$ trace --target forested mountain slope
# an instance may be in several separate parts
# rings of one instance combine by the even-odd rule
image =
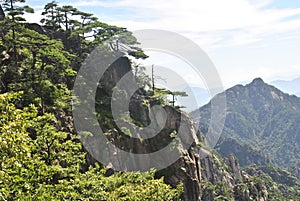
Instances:
[[[42,24],[30,24],[24,18],[24,13],[34,11],[22,0],[4,0],[3,6],[6,16],[0,19],[0,164],[0,200],[133,200],[185,200],[189,201],[204,200],[272,200],[288,198],[299,199],[299,193],[296,183],[286,182],[283,189],[278,187],[275,179],[271,178],[266,179],[258,177],[259,169],[252,169],[250,173],[241,170],[235,157],[221,158],[217,153],[205,149],[197,138],[192,119],[178,108],[169,103],[164,90],[145,87],[150,83],[142,68],[136,70],[135,59],[148,57],[136,46],[138,42],[127,29],[106,24],[100,21],[92,14],[83,12],[71,6],[61,6],[54,2],[47,4],[44,9]],[[193,142],[190,147],[179,146],[174,149],[180,153],[178,160],[161,171],[152,170],[144,172],[116,171],[113,165],[107,166],[96,160],[83,144],[79,132],[75,129],[71,103],[74,81],[81,66],[95,48],[101,46],[108,53],[122,54],[122,57],[111,65],[97,85],[96,101],[95,108],[97,119],[107,138],[117,147],[128,152],[144,154],[155,152],[171,142],[178,140],[179,127],[177,122],[184,121],[184,136]],[[124,118],[126,125],[147,126],[150,122],[150,108],[154,105],[160,106],[166,111],[167,121],[159,135],[149,139],[132,138],[132,130],[119,128],[113,118],[111,109],[112,89],[124,74],[134,74],[141,85],[131,99],[129,114],[130,118]],[[163,162],[168,156],[163,155],[157,163]],[[106,153],[101,147],[97,147],[99,152]],[[128,95],[126,91],[119,90],[122,95]],[[121,43],[127,48],[118,48]],[[87,137],[98,135],[93,133]],[[140,160],[132,162],[138,164]]]
[[[258,78],[246,86],[238,85],[225,91],[222,95],[226,94],[227,104],[226,117],[224,129],[222,133],[220,143],[228,141],[228,138],[234,139],[233,144],[239,144],[243,148],[245,143],[253,147],[253,149],[257,150],[269,160],[273,161],[279,166],[287,168],[292,167],[300,167],[300,160],[299,156],[300,150],[300,98],[293,95],[289,95],[268,84],[264,83],[262,79]],[[200,115],[200,123],[202,127],[206,126],[210,119],[208,111],[211,109],[209,104],[199,109]],[[230,146],[226,151],[223,146],[222,151],[228,153]],[[247,156],[242,156],[241,161],[245,160]],[[218,99],[219,94],[213,99]]]

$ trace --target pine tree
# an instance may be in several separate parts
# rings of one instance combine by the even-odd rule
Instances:
[[[24,17],[23,16],[25,12],[30,13],[34,13],[34,10],[30,7],[28,5],[22,6],[17,6],[16,3],[25,3],[25,0],[4,0],[3,6],[4,8],[4,12],[6,12],[8,17],[9,24],[11,28],[12,32],[13,49],[14,55],[15,65],[17,65],[17,48],[15,42],[17,38],[16,37],[16,30],[20,24],[20,23],[25,21]]]

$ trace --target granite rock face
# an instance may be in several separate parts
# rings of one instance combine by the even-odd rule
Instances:
[[[266,185],[260,181],[254,180],[249,174],[245,172],[240,170],[239,164],[234,156],[230,156],[224,159],[220,158],[217,154],[212,153],[201,160],[202,169],[202,173],[201,185],[202,189],[201,196],[202,194],[201,200],[207,201],[219,199],[226,200],[235,200],[248,201],[252,200],[267,201],[268,199],[268,193]]]
[[[130,99],[128,107],[130,119],[123,121],[123,126],[127,128],[127,132],[118,127],[116,122],[112,121],[112,128],[102,125],[107,136],[118,148],[129,152],[141,154],[153,153],[160,150],[177,139],[181,142],[173,149],[181,154],[177,161],[168,167],[157,172],[156,177],[164,177],[165,182],[174,187],[182,182],[184,189],[182,200],[191,201],[205,200],[210,201],[216,199],[221,196],[225,196],[227,200],[257,200],[266,201],[268,196],[264,184],[257,183],[246,180],[251,177],[246,173],[242,173],[238,163],[234,156],[230,156],[224,160],[213,152],[207,150],[203,148],[197,138],[193,120],[186,114],[178,109],[163,103],[146,92],[141,89],[137,89]],[[113,90],[121,78],[126,75],[133,77],[129,60],[123,57],[111,65],[111,66],[105,73],[103,77],[100,81],[102,87],[98,91],[97,101],[109,103],[100,109],[107,109],[103,114],[111,116],[110,105],[112,99],[116,99],[120,106],[126,102],[119,96],[112,98]],[[130,134],[139,132],[136,130],[148,126],[158,127],[163,123],[163,127],[154,137],[146,139],[132,138]],[[142,170],[153,162],[151,158],[140,161],[130,161],[130,165],[134,164]],[[150,109],[158,105],[163,111],[162,113],[158,112],[153,113]],[[155,163],[161,163],[169,158],[167,156],[161,156]],[[127,89],[119,93],[128,96]],[[123,170],[129,169],[124,163]],[[109,169],[114,169],[113,164],[110,164]],[[256,197],[254,192],[258,192]]]
[[[3,10],[1,4],[0,7],[0,21],[4,20],[5,18],[5,14]]]

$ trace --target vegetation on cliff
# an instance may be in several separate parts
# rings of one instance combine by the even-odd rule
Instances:
[[[55,1],[45,5],[41,24],[26,23],[23,14],[35,10],[24,4],[26,0],[4,0],[3,7],[6,16],[0,15],[0,161],[0,200],[158,200],[252,200],[264,200],[288,197],[296,199],[299,194],[294,183],[282,183],[282,177],[278,177],[279,171],[263,172],[270,175],[259,176],[257,168],[241,171],[235,157],[222,159],[218,154],[202,149],[196,137],[192,120],[174,104],[175,96],[186,94],[179,92],[171,92],[164,89],[153,88],[142,68],[137,66],[130,58],[138,59],[148,57],[137,46],[137,41],[127,29],[106,24],[100,21],[92,14],[83,12],[71,6],[60,6]],[[99,81],[95,107],[100,125],[108,137],[120,148],[124,150],[132,148],[132,152],[155,152],[177,137],[180,118],[184,118],[186,135],[192,137],[193,143],[189,149],[180,148],[181,157],[169,167],[159,172],[153,170],[146,172],[117,172],[99,163],[87,152],[74,128],[70,101],[74,80],[82,64],[89,54],[98,46],[105,46],[109,52],[122,52],[123,56],[115,67],[107,71],[108,76]],[[121,76],[130,71],[138,80],[141,88],[135,93],[130,104],[130,119],[126,123],[143,127],[150,123],[149,114],[150,106],[159,105],[164,108],[168,116],[166,124],[159,137],[147,140],[139,139],[131,139],[131,132],[116,126],[110,110],[112,82],[119,81],[109,78],[117,75]],[[200,160],[201,150],[207,153],[207,157]],[[170,103],[165,95],[172,95],[174,99]],[[287,194],[281,190],[288,189]]]

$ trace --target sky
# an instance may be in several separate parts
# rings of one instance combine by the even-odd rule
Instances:
[[[167,1],[155,0],[80,0],[68,1],[62,0],[58,3],[71,5],[83,11],[93,13],[102,21],[110,24],[125,27],[132,31],[143,29],[158,29],[172,31],[190,39],[199,45],[207,54],[214,64],[225,87],[229,87],[239,83],[246,83],[260,76],[264,81],[269,82],[279,79],[284,80],[291,80],[300,76],[300,0],[294,0],[181,0],[171,0]],[[160,54],[156,52],[148,52],[150,59],[144,63],[148,65],[171,65],[181,70],[189,67],[169,55]],[[27,4],[35,8],[36,14],[26,16],[30,21],[35,22],[39,21],[42,8],[49,1],[37,0],[26,0]],[[179,73],[191,84],[197,85],[200,79],[192,72],[184,72]]]

